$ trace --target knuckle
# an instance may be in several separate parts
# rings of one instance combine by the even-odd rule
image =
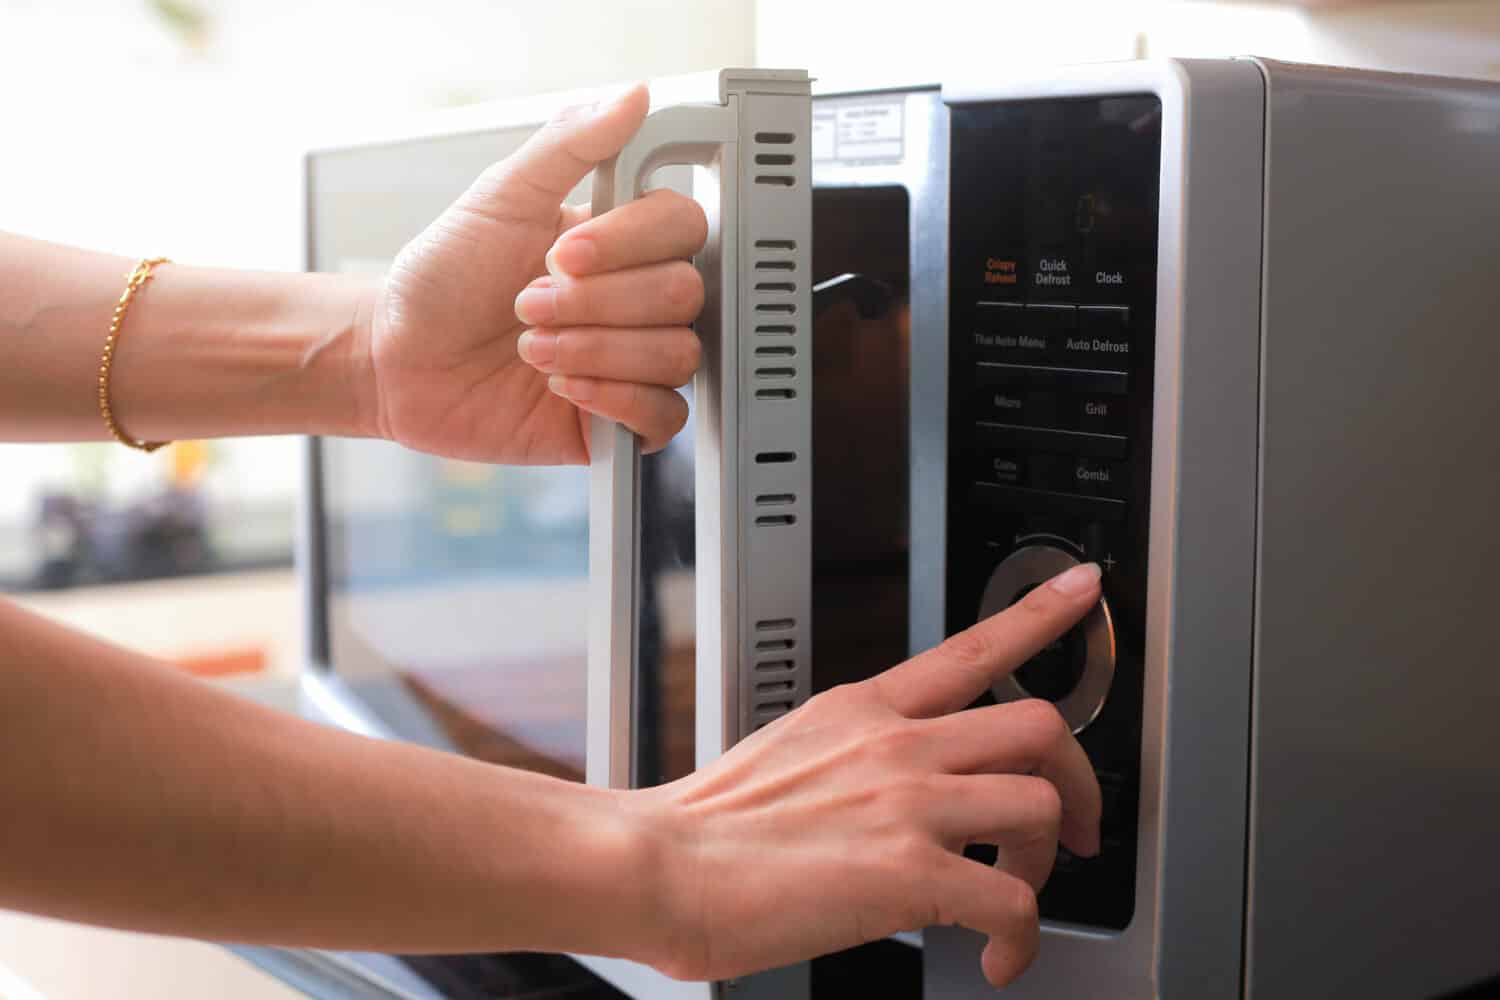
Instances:
[[[804,705],[803,712],[811,717],[832,716],[838,719],[845,719],[858,708],[860,694],[857,684],[845,683],[828,689],[812,696]]]
[[[1030,778],[1018,787],[1025,790],[1019,794],[1026,798],[1025,808],[1028,815],[1034,817],[1046,831],[1054,831],[1060,826],[1063,809],[1063,805],[1060,793],[1052,782],[1041,778]]]
[[[555,325],[562,326],[583,322],[591,315],[593,308],[593,295],[589,281],[585,280],[559,281],[555,286]]]
[[[1034,698],[1014,703],[1014,712],[1017,717],[1017,723],[1044,745],[1050,746],[1071,736],[1070,728],[1055,705],[1042,699]]]
[[[906,829],[896,835],[886,858],[894,866],[896,878],[909,879],[913,873],[926,871],[932,867],[934,855],[933,846],[927,836],[915,830]]]
[[[994,656],[991,644],[982,630],[971,628],[945,639],[939,649],[946,660],[962,668],[971,669],[981,669],[992,663]]]
[[[666,277],[665,300],[675,316],[694,317],[701,310],[705,293],[701,276],[691,264],[684,262],[674,262],[668,266]]]
[[[553,365],[556,370],[563,373],[570,373],[578,371],[579,356],[582,352],[579,342],[578,332],[565,328],[549,330],[556,339]]]
[[[1000,903],[1002,911],[1014,925],[1029,928],[1039,925],[1040,920],[1037,896],[1035,890],[1022,879],[1014,877],[1006,877],[1000,888]]]
[[[908,767],[921,759],[921,752],[927,738],[923,728],[913,722],[903,719],[896,719],[886,731],[883,742],[887,753],[893,758],[893,762]]]
[[[677,336],[676,358],[673,368],[674,383],[681,385],[691,380],[701,364],[702,348],[701,343],[695,333],[690,329],[683,329]]]
[[[702,249],[706,243],[709,233],[709,225],[705,210],[697,201],[691,198],[683,197],[682,202],[685,215],[684,220],[685,232],[690,235],[689,243],[694,253]]]
[[[694,253],[706,243],[708,232],[708,221],[704,209],[695,199],[669,189],[662,189],[654,195],[659,197],[666,209],[666,223],[682,236],[688,253]]]

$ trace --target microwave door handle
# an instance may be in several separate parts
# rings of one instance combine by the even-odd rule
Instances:
[[[585,763],[588,784],[628,789],[638,783],[634,771],[640,565],[640,443],[635,434],[616,422],[593,415],[590,420],[589,608]],[[618,155],[595,171],[591,208],[594,218],[641,195],[652,174],[667,165],[701,165],[717,175],[723,162],[733,162],[736,137],[735,108],[722,105],[677,105],[652,113]],[[722,272],[733,265],[733,254],[720,250],[700,257],[707,303],[720,303],[719,328],[726,322],[723,288],[734,286]],[[711,205],[707,214],[721,217],[717,233],[710,232],[710,244],[733,246],[734,216]],[[717,260],[718,267],[703,266]]]

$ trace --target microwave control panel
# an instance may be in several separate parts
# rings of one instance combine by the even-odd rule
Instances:
[[[1102,853],[1088,860],[1063,852],[1039,902],[1045,919],[1118,931],[1128,925],[1134,910],[1150,489],[1161,124],[1161,104],[1155,96],[1111,96],[956,105],[951,116],[951,225],[946,632],[951,635],[1008,606],[1052,575],[1080,561],[1097,561],[1103,569],[1104,600],[1078,627],[994,687],[983,703],[1039,696],[1055,703],[1090,756],[1104,793]]]

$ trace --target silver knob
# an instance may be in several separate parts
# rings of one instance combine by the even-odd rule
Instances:
[[[1108,696],[1114,675],[1116,656],[1113,622],[1107,600],[1101,597],[1100,601],[1077,626],[1084,644],[1083,664],[1077,681],[1070,690],[1055,701],[1057,709],[1076,735],[1098,716]],[[1074,566],[1080,561],[1061,549],[1044,545],[1031,545],[1016,550],[994,570],[984,590],[980,607],[980,619],[986,618],[1009,607],[1027,590]],[[993,683],[991,690],[996,700],[1002,702],[1034,697],[1013,673]]]

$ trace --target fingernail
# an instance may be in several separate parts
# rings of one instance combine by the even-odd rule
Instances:
[[[548,252],[545,259],[547,270],[556,277],[562,278],[590,273],[594,270],[598,260],[598,248],[594,241],[586,236],[567,237],[555,244]]]
[[[529,329],[518,338],[517,350],[521,358],[529,364],[544,370],[555,361],[557,352],[557,335]]]
[[[1099,565],[1091,562],[1074,567],[1053,579],[1049,584],[1051,588],[1062,594],[1071,596],[1083,593],[1095,587],[1100,579],[1101,573]]]
[[[545,285],[535,283],[521,291],[515,301],[515,313],[521,322],[531,325],[547,324],[556,318],[556,289],[549,283]]]
[[[576,402],[588,402],[592,395],[592,384],[590,380],[571,377],[554,375],[548,379],[548,389],[555,394]]]

